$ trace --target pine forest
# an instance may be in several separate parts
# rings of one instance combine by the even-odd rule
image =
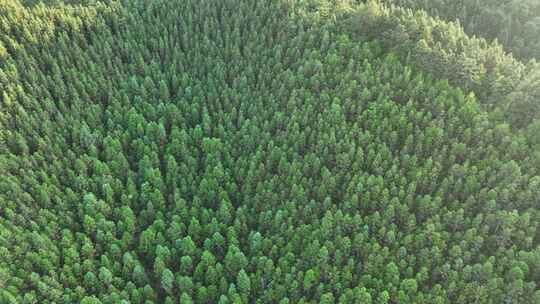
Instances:
[[[540,1],[301,0],[0,0],[0,304],[24,303],[141,304],[164,303],[275,304],[444,304],[449,303],[540,304],[540,5]]]

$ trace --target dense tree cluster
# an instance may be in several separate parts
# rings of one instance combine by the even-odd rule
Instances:
[[[366,38],[379,41],[385,50],[399,54],[402,60],[427,72],[437,78],[448,79],[450,83],[467,91],[473,91],[480,102],[496,115],[492,116],[497,119],[501,118],[517,128],[525,128],[534,120],[540,118],[540,102],[539,98],[540,82],[538,77],[540,66],[536,61],[523,63],[504,51],[502,46],[496,42],[488,43],[484,38],[468,36],[459,23],[447,22],[429,15],[424,11],[416,11],[396,6],[387,6],[379,1],[369,1],[352,6],[341,14],[343,26],[360,38]]]
[[[468,34],[485,37],[489,40],[497,40],[516,56],[522,59],[540,59],[540,1],[534,0],[468,0],[464,1],[446,0],[427,1],[423,0],[381,0],[385,2],[405,7],[425,10],[432,15],[437,16],[450,21],[459,20]]]
[[[529,132],[513,132],[509,125],[492,120],[473,94],[427,75],[401,58],[398,51],[388,52],[380,41],[359,41],[328,9],[333,4],[324,1],[248,0],[138,0],[35,4],[12,0],[0,4],[0,303],[381,303],[540,303],[540,131],[540,123],[531,123]]]

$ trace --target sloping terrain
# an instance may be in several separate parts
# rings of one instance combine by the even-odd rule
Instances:
[[[464,1],[442,0],[433,1],[415,0],[382,0],[382,2],[409,8],[426,10],[430,15],[441,17],[449,21],[458,20],[468,34],[484,37],[490,41],[496,40],[517,57],[523,60],[534,59],[540,59],[540,1],[536,0],[484,0]]]

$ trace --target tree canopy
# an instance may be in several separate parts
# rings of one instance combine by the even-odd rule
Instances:
[[[353,1],[224,0],[185,0],[27,1],[0,1],[0,297],[0,303],[521,303],[540,303],[540,122],[535,113],[539,76],[535,63],[520,62],[497,45],[470,36],[458,26],[419,12],[374,3],[354,5]]]

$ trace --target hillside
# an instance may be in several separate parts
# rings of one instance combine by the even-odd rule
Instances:
[[[488,78],[497,76],[507,97],[520,92],[532,100],[530,87],[535,88],[534,66],[515,59],[496,45],[452,31],[456,26],[415,12],[371,4],[360,6],[343,1],[233,0],[0,1],[0,303],[326,303],[540,303],[540,131],[540,124],[530,102],[522,112],[531,116],[505,115],[507,101]],[[470,64],[482,71],[469,82],[449,77],[450,71],[437,71],[419,56],[430,53],[436,58],[444,51],[467,59],[477,52]],[[445,32],[433,39],[416,39],[408,29],[427,20],[436,20]],[[389,33],[407,34],[401,49],[387,37]],[[443,45],[437,40],[457,35],[459,43]],[[426,53],[410,51],[426,42]],[[499,97],[495,106],[488,106],[489,96]],[[469,53],[463,45],[478,45]]]
[[[484,37],[490,41],[496,40],[517,57],[523,60],[534,59],[540,59],[540,1],[534,0],[498,0],[466,1],[439,0],[435,1],[413,0],[381,0],[386,3],[416,9],[422,9],[434,16],[438,16],[449,21],[454,21],[458,20],[468,34]]]
[[[427,14],[421,10],[413,10],[397,6],[385,5],[386,1],[367,1],[358,5],[351,5],[344,9],[342,4],[333,4],[332,9],[340,12],[338,21],[343,31],[350,32],[355,39],[380,42],[385,52],[397,53],[401,60],[412,66],[416,66],[433,77],[447,80],[453,85],[468,91],[474,92],[478,100],[491,115],[492,120],[509,123],[514,129],[525,129],[534,123],[538,124],[540,113],[540,64],[533,60],[526,63],[517,59],[510,53],[505,52],[503,46],[495,42],[488,42],[484,37],[468,36],[459,23],[445,21]]]

